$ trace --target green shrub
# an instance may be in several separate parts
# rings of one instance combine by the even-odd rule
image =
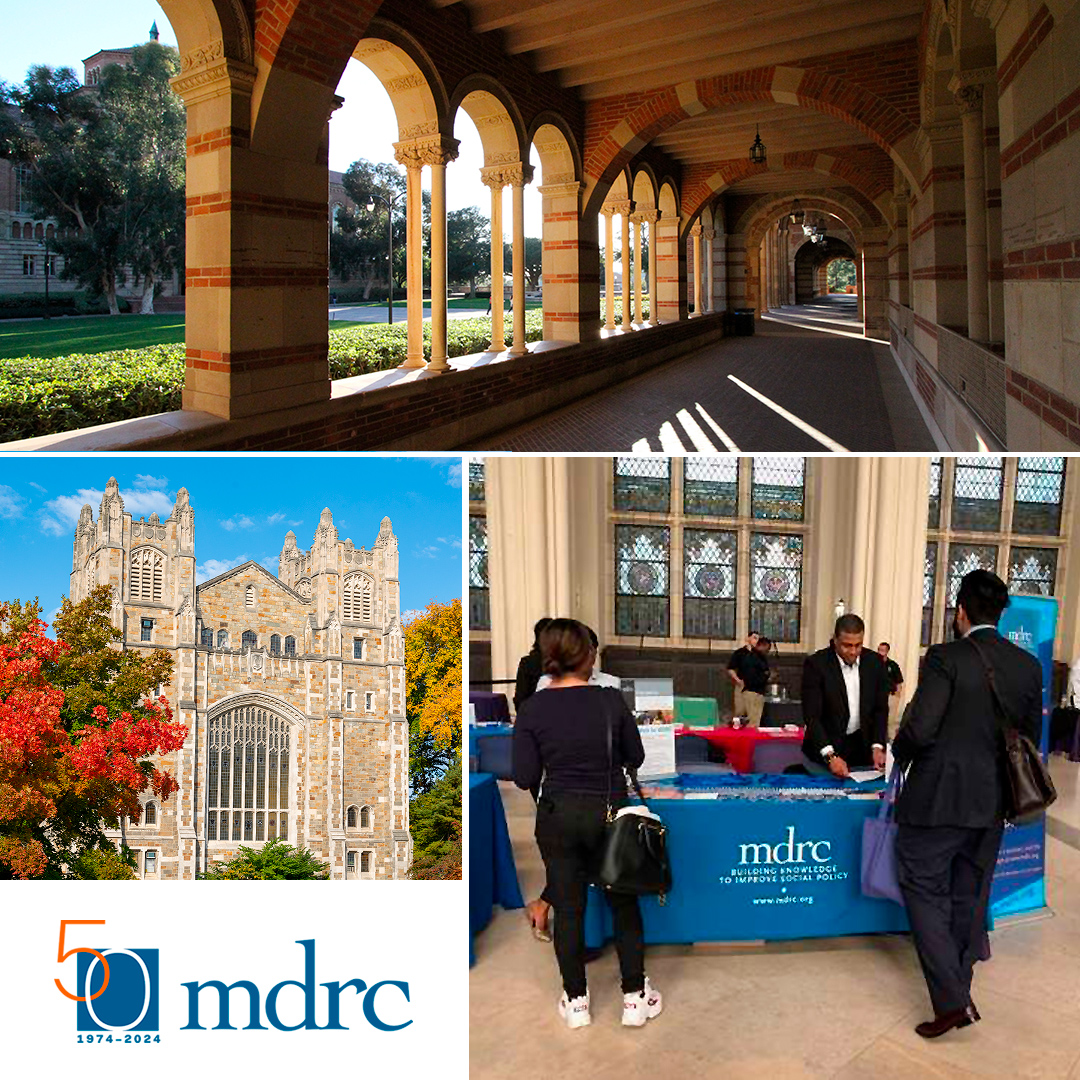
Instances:
[[[13,441],[180,409],[184,378],[185,346],[176,344],[46,359],[30,357],[0,360],[0,441]],[[330,378],[335,379],[395,368],[405,360],[407,336],[404,322],[395,325],[367,324],[329,331]],[[490,317],[448,321],[448,355],[454,357],[485,351],[490,345]],[[531,343],[542,339],[542,311],[526,311],[526,337]],[[430,323],[426,323],[424,341],[425,358],[430,358]],[[512,343],[512,321],[507,313],[506,344]]]
[[[69,315],[108,314],[107,302],[101,297],[93,296],[86,292],[51,292],[47,309],[44,293],[0,294],[0,319],[43,318],[47,313],[51,316]],[[122,298],[118,301],[121,312],[129,312],[132,308],[128,301]]]

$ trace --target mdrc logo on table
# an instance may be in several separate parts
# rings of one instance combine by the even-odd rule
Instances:
[[[108,964],[108,980],[102,992],[106,977],[105,963],[96,956],[81,952],[78,958],[78,984],[80,993],[77,1008],[77,1030],[81,1032],[155,1032],[159,1030],[158,998],[158,949],[105,948],[98,951]]]

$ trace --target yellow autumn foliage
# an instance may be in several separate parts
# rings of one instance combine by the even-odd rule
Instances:
[[[445,604],[431,601],[423,613],[404,624],[405,658],[407,686],[406,697],[406,714],[411,734],[422,738],[431,735],[439,751],[460,747],[462,732],[462,607],[460,598]]]

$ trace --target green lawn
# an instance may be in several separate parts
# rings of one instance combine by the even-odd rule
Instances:
[[[47,358],[167,344],[182,344],[185,336],[185,322],[183,314],[165,314],[150,316],[133,315],[62,318],[5,324],[0,321],[0,360],[28,356]]]

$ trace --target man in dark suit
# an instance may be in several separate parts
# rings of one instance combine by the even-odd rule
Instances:
[[[1038,744],[1042,725],[1042,674],[1037,659],[1002,637],[995,628],[1009,599],[1005,582],[987,570],[974,570],[961,580],[953,629],[958,640],[929,648],[912,706],[893,743],[893,754],[901,766],[910,766],[896,809],[898,877],[936,1018],[915,1027],[919,1036],[934,1038],[980,1019],[970,995],[974,962],[985,954],[985,919],[991,883],[1003,831],[1004,814],[1002,780],[1004,749],[986,670],[989,665],[1006,720]]]
[[[809,762],[819,767],[823,764],[838,778],[847,777],[851,767],[884,767],[888,720],[888,681],[885,667],[877,653],[862,648],[865,631],[863,620],[858,615],[848,614],[837,619],[831,644],[808,657],[804,664],[801,696],[805,730],[802,750]]]

